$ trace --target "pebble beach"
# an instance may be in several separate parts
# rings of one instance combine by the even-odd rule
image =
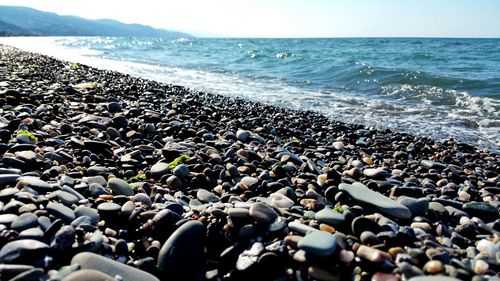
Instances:
[[[149,281],[194,280],[225,281],[248,280],[409,280],[413,281],[500,280],[500,154],[451,139],[441,142],[400,132],[370,128],[333,120],[317,112],[286,109],[255,102],[203,92],[65,61],[0,45],[0,280],[138,280]]]

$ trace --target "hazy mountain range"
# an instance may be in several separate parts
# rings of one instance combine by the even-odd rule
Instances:
[[[192,37],[190,34],[180,32],[154,28],[150,26],[135,24],[127,24],[114,20],[107,19],[93,20],[86,19],[74,16],[63,16],[53,13],[40,11],[32,8],[12,6],[0,6],[0,35],[7,36],[21,35],[42,36],[131,36],[154,37]]]

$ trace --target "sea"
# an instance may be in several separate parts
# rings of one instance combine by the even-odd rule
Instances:
[[[452,138],[458,141],[496,151],[500,150],[500,39],[406,38],[335,38],[313,39],[185,38],[171,39],[157,38],[114,37],[11,37],[0,39],[0,43],[11,45],[29,51],[41,53],[72,62],[81,63],[103,69],[113,70],[162,82],[185,86],[197,90],[256,101],[287,108],[316,111],[338,120],[377,128],[395,130],[442,141]]]

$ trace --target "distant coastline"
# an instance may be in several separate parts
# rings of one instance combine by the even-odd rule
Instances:
[[[130,36],[151,37],[167,38],[194,37],[187,33],[154,28],[150,26],[138,24],[126,24],[115,20],[107,19],[91,20],[73,16],[63,16],[52,13],[36,10],[31,8],[11,6],[0,6],[0,36],[109,36],[126,37]]]

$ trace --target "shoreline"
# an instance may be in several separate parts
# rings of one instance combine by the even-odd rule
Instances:
[[[497,99],[471,93],[467,89],[427,88],[426,84],[413,88],[406,88],[406,84],[380,87],[381,93],[370,93],[367,97],[362,89],[354,91],[332,90],[323,91],[315,87],[301,86],[284,83],[275,83],[250,79],[239,80],[238,76],[222,74],[208,70],[200,70],[181,67],[182,63],[172,61],[172,65],[167,64],[156,64],[147,60],[138,62],[124,54],[124,60],[109,60],[98,54],[106,51],[98,47],[89,49],[83,48],[67,48],[62,46],[73,41],[69,38],[58,43],[55,38],[41,38],[37,40],[21,40],[0,40],[6,44],[28,51],[48,55],[63,60],[80,63],[100,69],[116,71],[134,76],[148,79],[163,83],[170,83],[210,93],[216,93],[231,97],[236,97],[284,108],[300,110],[308,109],[323,114],[336,121],[359,124],[368,127],[374,127],[380,130],[390,129],[422,137],[428,137],[439,143],[451,138],[480,148],[487,148],[499,153],[498,133],[495,129],[495,110],[499,105]],[[424,91],[419,94],[421,102],[409,100],[409,95],[399,95],[407,91]],[[111,40],[110,44],[126,43],[116,38]],[[334,84],[342,85],[343,81],[338,81]],[[167,45],[177,45],[171,42]]]
[[[424,275],[448,275],[459,279],[498,276],[500,223],[499,216],[500,154],[450,140],[438,143],[433,140],[388,130],[377,130],[333,120],[319,113],[282,108],[230,97],[200,92],[115,72],[102,70],[0,45],[0,84],[2,159],[0,170],[0,230],[0,263],[34,265],[21,269],[2,269],[10,278],[30,271],[55,280],[77,280],[67,265],[80,265],[89,276],[104,274],[148,280],[200,280],[202,275],[208,280],[399,280]],[[107,257],[100,266],[91,262],[95,257],[89,251]],[[112,263],[111,258],[127,265]]]

